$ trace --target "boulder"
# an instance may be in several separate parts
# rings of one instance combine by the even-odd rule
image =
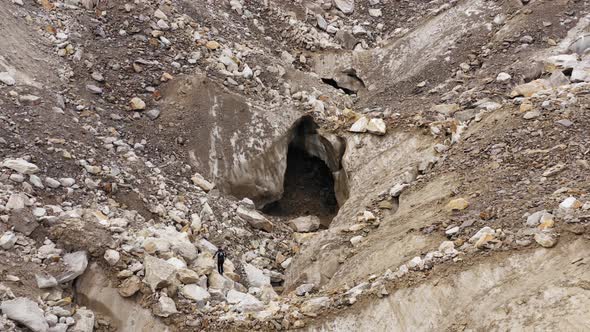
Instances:
[[[167,296],[163,295],[159,298],[158,302],[155,307],[154,310],[155,315],[159,316],[160,317],[169,317],[169,316],[178,312],[174,301],[170,298]]]
[[[164,260],[154,257],[150,255],[146,255],[144,259],[145,276],[144,281],[154,291],[160,288],[169,286],[175,282],[176,268],[172,265],[168,263]]]
[[[262,270],[261,270],[249,263],[245,263],[243,267],[244,267],[244,271],[246,275],[247,280],[250,287],[256,287],[261,288],[267,285],[270,285],[270,277],[265,275]]]
[[[268,232],[272,232],[273,224],[261,214],[254,210],[247,209],[239,205],[236,212],[238,216],[250,224],[254,228],[262,230]]]
[[[197,274],[202,275],[207,275],[211,273],[215,268],[216,270],[216,264],[211,254],[204,252],[203,252],[198,255],[196,260],[194,262],[192,268]]]
[[[11,249],[14,246],[17,241],[17,236],[11,231],[6,231],[0,238],[0,248],[7,250]]]
[[[367,127],[369,123],[369,119],[366,117],[364,116],[360,118],[351,126],[349,130],[350,132],[359,133],[363,133],[367,131]]]
[[[7,159],[2,163],[2,167],[5,167],[13,170],[19,173],[24,174],[33,174],[38,172],[39,170],[38,166],[35,165],[22,159]]]
[[[203,191],[208,192],[213,189],[215,185],[206,180],[203,176],[198,173],[195,173],[191,178],[192,182],[203,190]]]
[[[289,221],[288,224],[295,232],[312,232],[318,230],[320,225],[320,220],[317,216],[313,216],[303,216]]]
[[[73,317],[76,323],[67,331],[70,332],[91,332],[94,330],[95,314],[90,310],[83,307],[77,309]]]
[[[336,7],[337,8],[342,12],[345,14],[351,14],[354,10],[354,0],[334,0],[334,3]]]
[[[57,286],[57,280],[52,276],[46,273],[38,273],[40,274],[35,274],[35,278],[37,283],[38,288],[42,289],[47,288],[51,288]]]
[[[229,304],[234,304],[237,311],[242,312],[250,312],[262,310],[264,308],[264,304],[252,295],[245,293],[240,292],[232,289],[226,294],[226,299]]]
[[[328,297],[317,297],[319,298],[314,298],[309,300],[305,302],[301,305],[301,310],[303,314],[310,315],[314,315],[319,311],[329,306],[330,304],[330,298]]]
[[[181,269],[177,270],[177,279],[184,284],[190,284],[197,283],[200,279],[200,275],[196,272],[192,270],[184,268],[185,269]]]
[[[195,284],[189,284],[181,287],[180,292],[183,296],[195,302],[200,306],[204,306],[210,297],[210,295],[207,290]]]
[[[123,297],[130,297],[134,295],[134,294],[138,292],[141,286],[141,282],[140,278],[135,275],[132,275],[132,276],[124,280],[121,284],[118,289],[118,293]]]
[[[295,291],[296,295],[300,296],[304,296],[305,294],[309,293],[314,289],[315,285],[311,283],[305,283],[307,284],[303,284],[297,287]]]
[[[107,249],[105,252],[104,257],[105,261],[111,266],[112,266],[116,265],[119,261],[120,259],[120,255],[118,251],[110,249]]]
[[[74,279],[83,274],[86,269],[88,264],[87,253],[84,251],[77,251],[79,252],[69,253],[64,255],[63,260],[67,267],[67,269],[58,279],[59,283],[62,283],[74,280]]]
[[[11,300],[3,301],[0,305],[0,309],[5,316],[27,327],[35,332],[47,332],[49,328],[48,323],[47,323],[43,312],[36,303],[26,298],[21,297]]]
[[[228,278],[220,274],[216,271],[214,271],[209,274],[208,278],[209,288],[212,289],[216,289],[221,290],[224,294],[228,291],[233,288],[234,282]]]
[[[378,135],[384,135],[386,132],[386,126],[385,121],[379,118],[374,118],[372,119],[371,119],[366,127],[366,130],[370,133]]]

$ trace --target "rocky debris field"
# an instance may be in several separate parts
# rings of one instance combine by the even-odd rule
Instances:
[[[531,1],[257,0],[206,1],[12,0],[0,3],[0,279],[0,331],[71,332],[108,331],[280,330],[297,329],[319,330],[349,313],[436,279],[450,280],[478,264],[501,264],[512,256],[544,248],[552,250],[581,240],[587,245],[590,216],[588,137],[590,102],[590,5],[585,1]],[[289,145],[295,143],[324,167],[321,172],[304,168],[285,181]],[[309,215],[324,203],[297,195],[323,190],[332,184],[330,215]],[[269,199],[287,197],[288,214],[262,212]],[[214,255],[221,246],[227,254],[222,275],[218,272]],[[444,325],[440,329],[464,330],[479,325],[462,317],[461,327]],[[305,117],[314,125],[300,130],[296,122]],[[531,318],[526,328],[535,328],[542,319]],[[296,189],[314,181],[322,185]]]

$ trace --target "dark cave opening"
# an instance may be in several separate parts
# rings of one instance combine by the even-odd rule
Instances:
[[[327,227],[339,209],[335,191],[335,183],[331,169],[323,160],[305,150],[306,135],[316,135],[315,122],[303,120],[295,129],[294,137],[288,147],[287,162],[283,186],[284,191],[280,199],[265,206],[262,211],[267,214],[277,216],[295,218],[300,216],[313,215],[319,217],[323,227]]]
[[[341,89],[345,94],[352,95],[356,94],[357,92],[353,90],[340,86],[339,85],[334,79],[328,78],[322,78],[322,82],[331,86],[337,89]]]

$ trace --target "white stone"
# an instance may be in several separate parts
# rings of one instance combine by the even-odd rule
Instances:
[[[76,309],[75,315],[74,313],[73,319],[75,320],[75,324],[67,331],[69,332],[93,332],[94,329],[95,317],[94,313],[90,310],[83,307]]]
[[[29,175],[29,182],[34,186],[38,188],[44,188],[44,186],[42,180],[36,175]]]
[[[320,225],[320,219],[316,216],[302,216],[289,221],[288,224],[295,232],[312,232],[318,230]]]
[[[4,167],[12,169],[22,174],[33,174],[39,171],[39,168],[34,164],[28,162],[22,159],[7,159],[2,163],[2,167]]]
[[[575,207],[577,202],[578,202],[576,198],[572,196],[570,196],[560,203],[559,208],[564,209],[562,210],[567,210],[571,209]]]
[[[354,10],[354,0],[334,0],[335,6],[341,11],[345,14],[349,14],[353,12]]]
[[[369,124],[369,120],[368,118],[363,116],[364,117],[359,118],[350,128],[349,131],[352,132],[359,133],[363,133],[367,131],[367,125]]]
[[[511,80],[512,77],[508,73],[502,72],[498,74],[496,78],[496,81],[500,83],[505,83]]]
[[[178,312],[174,301],[170,298],[168,296],[162,295],[159,299],[156,308],[155,313],[157,316],[164,317],[168,317],[172,314],[174,314]]]
[[[46,273],[38,273],[40,274],[35,274],[35,278],[37,283],[37,287],[41,289],[47,288],[51,288],[57,286],[57,280],[52,276]]]
[[[12,86],[15,85],[16,82],[14,78],[7,72],[0,72],[0,82],[8,86]]]
[[[23,209],[26,205],[28,198],[22,193],[12,193],[8,200],[6,204],[6,208],[9,210],[18,210]]]
[[[417,256],[415,257],[407,263],[407,266],[411,269],[420,269],[420,270],[424,268],[424,262],[420,256]]]
[[[239,206],[236,211],[236,214],[241,218],[247,222],[254,228],[263,230],[267,232],[272,232],[273,224],[266,218],[261,214],[255,210],[247,209],[241,206]]]
[[[180,293],[185,297],[195,302],[200,306],[204,306],[209,298],[210,298],[210,294],[203,288],[195,284],[190,284],[182,287]]]
[[[11,231],[6,231],[0,238],[0,247],[5,250],[8,250],[12,248],[15,244],[17,240],[17,236]]]
[[[195,173],[191,179],[193,183],[199,187],[204,191],[207,192],[214,188],[214,184],[213,184],[205,179],[204,178],[203,176],[198,173]]]
[[[21,298],[23,297],[12,300],[3,301],[0,305],[0,309],[5,316],[27,327],[35,332],[47,332],[49,328],[48,324],[45,319],[43,312],[36,303],[26,298]]]
[[[111,266],[112,266],[116,265],[119,261],[120,259],[120,255],[118,251],[110,249],[107,249],[105,252],[104,257],[105,261]]]
[[[83,274],[87,267],[88,263],[87,253],[84,251],[77,251],[77,252],[65,254],[63,258],[63,261],[67,267],[67,270],[57,280],[61,283],[67,282],[73,280],[79,276]]]
[[[75,179],[71,178],[60,178],[59,180],[60,184],[64,187],[70,187],[74,185],[75,183]]]
[[[489,234],[491,235],[495,235],[495,230],[487,226],[481,229],[469,239],[470,244],[471,243],[474,243],[478,241],[481,238]]]
[[[240,312],[248,312],[257,311],[261,310],[264,306],[264,304],[253,296],[249,294],[243,293],[233,289],[228,291],[226,298],[228,303],[236,305],[236,310]]]
[[[257,287],[261,288],[270,284],[271,286],[270,277],[265,275],[262,270],[261,270],[249,263],[245,263],[243,267],[244,267],[244,271],[246,275],[248,283],[250,287]]]
[[[368,11],[370,16],[375,17],[380,17],[382,16],[382,12],[381,9],[369,9],[369,11]]]
[[[385,121],[379,118],[374,118],[372,119],[371,119],[366,127],[367,131],[370,133],[380,135],[384,135],[386,132],[386,126]]]
[[[158,18],[159,19],[168,20],[168,19],[165,13],[159,9],[156,9],[154,13],[154,17]]]
[[[350,243],[355,247],[359,245],[363,241],[364,237],[361,235],[357,235],[359,236],[355,236],[350,239]]]
[[[146,255],[144,259],[145,276],[144,281],[154,291],[162,287],[166,287],[173,283],[175,279],[176,271],[175,267],[164,260],[148,255]]]
[[[50,177],[46,177],[45,180],[45,184],[49,187],[54,189],[60,187],[60,182]]]

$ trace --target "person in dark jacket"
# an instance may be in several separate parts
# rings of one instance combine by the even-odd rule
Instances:
[[[222,276],[224,272],[223,267],[226,255],[223,249],[223,247],[219,247],[219,248],[214,255],[214,258],[217,257],[217,263],[218,271]]]

